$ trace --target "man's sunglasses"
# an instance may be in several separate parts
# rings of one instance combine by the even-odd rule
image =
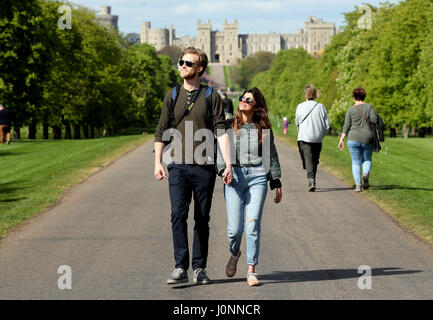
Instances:
[[[243,97],[245,96],[240,96],[242,97],[239,97],[239,101],[241,102],[243,101],[249,104],[253,102],[254,102],[254,100],[248,97],[248,98]]]
[[[185,60],[180,59],[178,63],[180,64],[178,65],[182,67],[185,63],[187,67],[192,67],[194,65],[198,65],[198,63]]]

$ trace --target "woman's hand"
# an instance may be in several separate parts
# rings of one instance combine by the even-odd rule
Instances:
[[[344,149],[344,140],[340,140],[338,147],[341,151]]]
[[[344,133],[342,133],[341,136],[338,147],[341,151],[344,149],[344,143],[345,137],[348,135]]]
[[[282,189],[280,188],[276,188],[276,194],[274,200],[275,203],[277,204],[281,202],[282,196]]]

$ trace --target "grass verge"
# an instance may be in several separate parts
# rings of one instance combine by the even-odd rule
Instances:
[[[0,145],[0,158],[2,166],[0,173],[0,237],[4,236],[6,232],[26,219],[42,211],[56,202],[63,192],[126,153],[154,136],[152,135],[128,135],[85,140],[13,140],[10,145]]]
[[[408,139],[398,138],[387,138],[382,144],[382,150],[378,153],[374,153],[370,178],[371,189],[362,191],[362,194],[373,200],[406,228],[415,234],[433,244],[433,187],[430,180],[433,175],[433,168],[431,164],[433,157],[433,138],[412,138]],[[354,185],[351,166],[351,159],[346,143],[344,151],[338,150],[339,137],[331,136],[326,136],[323,141],[320,165],[325,167],[339,178],[350,185]],[[289,126],[287,136],[282,133],[282,120],[280,120],[280,129],[277,125],[277,118],[272,118],[273,126],[276,135],[292,147],[297,149],[297,131],[294,125]]]

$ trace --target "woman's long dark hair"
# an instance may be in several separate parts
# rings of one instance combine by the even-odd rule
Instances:
[[[271,129],[271,123],[268,117],[267,110],[267,105],[265,99],[263,95],[259,89],[255,87],[247,90],[243,93],[241,97],[248,93],[252,93],[253,96],[256,103],[254,107],[253,123],[254,123],[258,131],[258,136],[260,145],[262,142],[262,129]],[[234,118],[234,120],[231,126],[235,134],[244,124],[242,118],[242,113],[238,108],[237,112]]]

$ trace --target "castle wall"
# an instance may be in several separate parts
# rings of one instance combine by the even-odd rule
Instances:
[[[239,27],[236,19],[233,23],[224,22],[224,31],[213,31],[210,21],[205,22],[197,21],[197,36],[194,38],[188,37],[176,38],[175,30],[173,26],[168,29],[152,29],[149,22],[143,22],[141,26],[141,43],[148,43],[154,45],[157,50],[161,50],[165,45],[173,45],[183,48],[191,46],[199,48],[205,52],[209,58],[209,62],[219,62],[223,64],[236,64],[238,60],[260,51],[265,51],[277,53],[281,50],[292,48],[303,48],[311,54],[322,49],[331,42],[332,37],[336,34],[335,23],[328,23],[314,17],[309,17],[308,21],[304,23],[304,29],[300,29],[294,34],[266,33],[268,34],[246,34],[240,35],[238,32]]]

